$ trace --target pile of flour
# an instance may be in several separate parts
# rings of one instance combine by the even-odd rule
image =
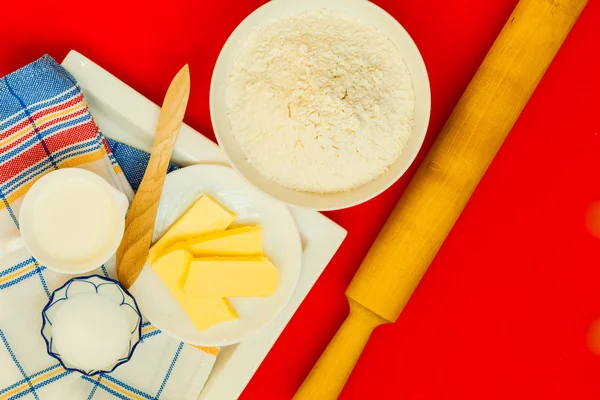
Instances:
[[[413,125],[414,95],[410,74],[398,50],[392,42],[375,28],[345,13],[329,10],[312,10],[294,16],[282,18],[263,26],[248,37],[240,50],[232,71],[226,94],[228,111],[233,133],[250,163],[266,177],[288,187],[302,191],[326,193],[350,190],[375,179],[397,160],[405,146]]]

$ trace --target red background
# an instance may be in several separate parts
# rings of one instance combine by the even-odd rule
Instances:
[[[343,393],[341,399],[600,399],[600,357],[591,351],[585,339],[590,326],[600,315],[600,240],[593,237],[584,225],[589,205],[600,197],[600,1],[591,0],[422,282],[397,323],[376,329]],[[96,3],[76,1],[5,1],[0,26],[0,77],[48,52],[58,61],[75,48],[159,104],[171,78],[184,63],[190,63],[193,89],[185,122],[212,138],[208,102],[210,76],[220,48],[237,23],[266,0],[228,1],[179,0],[159,1],[106,0]],[[407,177],[376,199],[356,208],[327,214],[349,231],[349,236],[244,392],[242,399],[290,399],[347,313],[344,290],[407,182]],[[517,0],[374,0],[402,23],[420,47],[430,74],[433,102],[430,130],[425,149],[429,147],[515,5]]]

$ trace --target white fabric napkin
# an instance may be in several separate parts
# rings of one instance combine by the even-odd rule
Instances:
[[[40,176],[57,168],[72,167],[86,168],[97,173],[132,199],[133,192],[124,174],[90,114],[80,89],[73,77],[49,56],[43,57],[0,80],[0,400],[15,400],[19,398],[42,400],[121,399],[151,399],[196,400],[214,364],[219,349],[190,346],[169,337],[144,320],[141,341],[129,362],[120,366],[111,373],[88,377],[76,372],[66,371],[57,360],[48,355],[41,333],[41,312],[52,292],[72,277],[50,271],[40,264],[20,246],[18,216],[23,196],[29,188]],[[92,273],[116,278],[113,260]],[[131,174],[139,175],[145,164],[127,163]]]

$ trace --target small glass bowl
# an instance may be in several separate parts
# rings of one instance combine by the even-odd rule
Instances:
[[[59,361],[62,366],[67,370],[77,371],[88,376],[111,372],[116,368],[130,360],[136,347],[139,343],[141,336],[142,316],[134,298],[119,282],[97,275],[72,278],[59,288],[54,291],[49,301],[42,311],[42,326],[41,333],[46,343],[48,354]],[[96,293],[112,301],[125,309],[131,328],[130,342],[127,352],[111,365],[101,370],[82,370],[66,362],[53,346],[52,329],[52,319],[64,300],[82,293]]]

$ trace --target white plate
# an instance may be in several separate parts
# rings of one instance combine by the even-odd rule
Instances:
[[[237,214],[236,225],[257,224],[263,226],[263,246],[265,254],[277,267],[280,273],[279,287],[272,296],[261,298],[231,298],[230,302],[240,316],[239,320],[222,322],[205,330],[198,331],[160,279],[147,264],[130,290],[136,299],[140,309],[147,319],[161,330],[182,341],[201,346],[222,346],[234,344],[243,340],[251,334],[260,334],[260,328],[275,318],[288,302],[296,286],[299,277],[302,254],[299,235],[294,221],[288,208],[270,199],[256,191],[242,180],[230,167],[215,165],[195,165],[178,170],[167,175],[160,202],[153,240],[160,238],[175,221],[204,193],[209,194],[225,207]]]
[[[221,348],[212,372],[200,396],[201,400],[232,400],[238,397],[293,315],[339,247],[346,236],[345,230],[319,213],[311,210],[299,208],[290,208],[302,241],[302,265],[299,281],[289,303],[277,317],[255,335],[238,344]],[[159,107],[99,66],[75,51],[71,51],[61,64],[75,77],[82,88],[87,102],[96,122],[106,136],[146,151],[150,151],[160,111]],[[184,123],[178,137],[173,154],[173,161],[182,165],[206,163],[227,165],[226,158],[218,146]]]

